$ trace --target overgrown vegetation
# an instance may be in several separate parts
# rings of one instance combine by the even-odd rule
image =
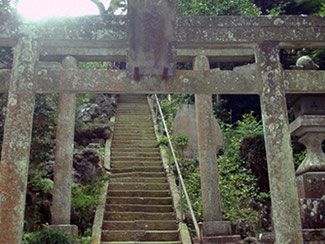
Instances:
[[[28,233],[23,236],[23,244],[73,244],[77,244],[77,240],[72,236],[66,233],[55,231],[50,230],[48,226],[45,226],[43,229],[37,232],[33,233]]]

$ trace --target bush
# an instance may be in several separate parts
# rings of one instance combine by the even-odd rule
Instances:
[[[24,234],[23,239],[23,244],[72,244],[76,244],[77,242],[74,237],[66,233],[55,231],[50,230],[47,226],[43,230],[33,233],[28,233]]]
[[[248,168],[248,164],[240,153],[241,144],[244,139],[250,137],[259,137],[264,134],[261,122],[256,120],[251,114],[243,116],[243,120],[234,125],[220,123],[224,133],[225,142],[225,146],[218,157],[218,162],[220,190],[222,201],[222,210],[225,219],[230,221],[237,226],[237,232],[244,237],[248,235],[253,235],[261,231],[268,226],[263,225],[262,220],[267,218],[267,213],[265,204],[269,199],[269,193],[261,192],[258,187],[256,178]],[[181,165],[181,169],[185,184],[195,212],[198,221],[202,221],[202,206],[200,180],[200,169],[198,161],[184,160]],[[185,214],[187,223],[192,226],[189,214]],[[184,210],[187,211],[188,207],[184,197],[183,202]]]

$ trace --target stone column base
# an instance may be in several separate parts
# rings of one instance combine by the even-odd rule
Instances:
[[[78,237],[78,227],[75,225],[61,224],[63,225],[50,225],[49,228],[53,231],[57,231],[67,233],[75,237]]]
[[[203,236],[206,237],[211,236],[230,235],[232,234],[231,222],[229,221],[211,221],[209,222],[203,222]]]
[[[303,236],[304,244],[325,244],[325,229],[304,229],[302,230]],[[275,234],[270,232],[271,233],[265,233],[259,235],[257,244],[274,244],[275,242]]]
[[[299,198],[322,198],[325,194],[325,172],[308,172],[303,174],[296,177],[296,179],[298,190],[298,194]]]
[[[239,235],[228,235],[224,236],[215,236],[203,237],[203,241],[202,244],[240,244],[241,238]],[[200,244],[197,238],[193,238],[194,244]]]

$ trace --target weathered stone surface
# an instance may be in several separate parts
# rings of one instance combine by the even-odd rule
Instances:
[[[140,75],[157,75],[162,77],[165,69],[167,69],[167,75],[172,77],[175,73],[176,65],[176,51],[175,47],[176,43],[175,32],[176,10],[177,6],[177,1],[169,0],[158,0],[154,1],[142,0],[132,0],[128,2],[128,27],[129,41],[128,64],[128,71],[130,76],[134,76],[135,68],[138,68]]]
[[[183,151],[183,157],[189,159],[193,159],[198,157],[198,147],[197,132],[197,128],[196,121],[192,119],[196,117],[195,109],[195,105],[186,104],[182,104],[179,108],[176,115],[174,120],[173,133],[174,136],[181,135],[185,135],[189,138],[189,142]],[[216,139],[217,143],[216,146],[218,152],[223,144],[222,132],[219,125],[214,117],[212,122],[216,128],[216,130],[212,131],[217,133],[213,135]]]
[[[193,93],[198,92],[206,94],[258,94],[259,90],[256,81],[256,65],[253,64],[240,67],[236,67],[233,71],[215,69],[208,71],[195,71],[177,70],[176,75],[161,83],[161,77],[154,77],[148,76],[143,78],[140,82],[136,82],[132,79],[128,78],[126,71],[114,70],[107,71],[99,70],[79,70],[78,75],[77,84],[59,84],[60,77],[62,76],[62,66],[55,62],[49,64],[42,62],[37,72],[36,89],[36,93],[48,93],[69,91],[79,93],[93,93],[97,92],[104,93],[126,93],[130,92],[137,93]],[[303,93],[316,94],[325,93],[325,71],[314,71],[284,70],[284,76],[285,90],[287,94],[299,94]],[[8,82],[7,77],[10,77],[10,70],[2,70],[0,73],[0,92],[7,92]]]
[[[75,99],[75,94],[66,94],[61,93],[59,97],[58,120],[56,140],[54,176],[53,197],[51,213],[51,221],[53,225],[66,224],[70,224],[71,200],[72,174],[73,159],[74,139],[75,111],[76,100]],[[63,67],[68,74],[62,78],[61,82],[73,82],[74,80],[73,71],[76,70],[76,61],[72,56],[64,58],[63,63]]]
[[[319,172],[315,171],[317,172],[310,172],[304,173],[300,175],[296,178],[298,188],[298,192],[299,198],[322,198],[325,194],[325,172]]]
[[[302,221],[302,225],[303,229],[318,229],[325,228],[325,199],[313,199],[309,198],[305,199],[301,198],[299,202],[300,202],[301,215]]]
[[[267,159],[272,205],[273,220],[277,243],[302,243],[301,222],[298,201],[297,187],[296,187],[294,167],[288,121],[288,117],[282,71],[279,56],[278,42],[264,42],[256,48],[256,58],[258,69],[260,72],[259,80],[261,89],[261,106],[264,130],[265,143]]]
[[[204,222],[209,221],[222,221],[221,202],[219,187],[219,179],[216,155],[216,138],[212,136],[217,132],[213,122],[212,99],[211,95],[195,94],[196,115],[197,131],[199,145],[198,143],[201,178],[202,200],[203,218]],[[204,56],[197,56],[194,61],[194,70],[209,70],[209,60]]]
[[[176,31],[177,47],[188,48],[198,48],[216,46],[241,47],[252,47],[251,44],[260,42],[264,40],[274,40],[280,41],[282,47],[304,47],[308,45],[311,47],[324,47],[325,35],[325,18],[322,16],[275,16],[245,17],[241,16],[207,17],[198,16],[196,17],[182,17],[178,16],[176,24]],[[126,16],[108,16],[90,16],[74,18],[66,18],[46,21],[40,24],[25,25],[18,28],[17,24],[13,25],[11,21],[2,21],[0,27],[0,46],[13,45],[20,34],[28,32],[35,33],[35,38],[40,38],[42,46],[52,46],[56,43],[61,46],[88,47],[118,47],[122,48],[128,46],[127,39]]]
[[[299,97],[298,98],[294,105],[295,118],[297,118],[302,115],[325,115],[325,95],[303,95]]]
[[[100,145],[100,144],[95,143],[91,143],[88,147],[83,150],[75,150],[74,154],[73,163],[73,178],[74,182],[80,183],[82,184],[86,184],[90,183],[90,181],[99,177],[103,172],[102,173],[102,168],[99,166],[103,164],[101,156],[99,155]],[[93,146],[98,145],[98,148]]]
[[[325,229],[305,229],[301,232],[303,233],[304,244],[324,244],[325,242]],[[275,243],[275,234],[271,232],[267,232],[269,233],[264,233],[259,235],[258,240],[258,244],[262,244]]]
[[[206,244],[238,244],[242,243],[239,235],[225,235],[227,236],[222,236],[204,237],[203,239],[203,243]],[[193,242],[195,243],[193,244],[200,244],[200,243],[197,238],[194,238]]]
[[[217,221],[209,222],[209,221],[203,223],[203,235],[206,236],[216,236],[229,235],[232,233],[231,224],[229,221]]]
[[[309,171],[325,171],[325,154],[322,149],[322,144],[325,139],[325,115],[304,115],[299,117],[294,121],[290,125],[290,130],[292,134],[299,137],[298,142],[299,142],[305,145],[307,149],[307,153],[305,158],[297,170],[296,174],[299,175]]]
[[[13,70],[10,80],[9,95],[7,109],[1,158],[0,169],[0,226],[1,232],[0,239],[0,243],[21,243],[23,231],[24,215],[26,193],[27,179],[29,163],[30,146],[35,99],[34,88],[34,76],[35,70],[34,68],[38,58],[38,51],[36,42],[28,37],[22,37],[19,42],[14,51],[14,61]]]

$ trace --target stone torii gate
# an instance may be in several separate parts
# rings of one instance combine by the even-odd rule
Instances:
[[[0,24],[0,47],[14,47],[14,61],[12,71],[0,69],[0,93],[9,91],[9,95],[0,169],[0,243],[20,243],[23,231],[24,211],[35,93],[66,93],[65,98],[72,102],[74,98],[68,94],[85,93],[196,93],[197,108],[201,111],[197,116],[199,124],[200,151],[203,189],[203,214],[205,222],[221,222],[220,204],[214,200],[219,193],[215,182],[217,171],[214,149],[209,145],[211,125],[206,124],[206,119],[212,114],[211,94],[256,94],[260,95],[265,137],[276,243],[302,243],[301,224],[286,106],[285,94],[325,94],[325,71],[282,70],[279,55],[280,48],[305,48],[325,47],[325,18],[316,16],[244,17],[183,17],[164,12],[175,6],[171,4],[154,13],[163,20],[171,16],[171,21],[164,22],[167,29],[164,33],[152,33],[156,39],[162,37],[163,42],[158,42],[153,45],[162,45],[168,53],[152,74],[148,66],[139,67],[137,52],[144,47],[141,43],[141,35],[127,30],[141,26],[141,18],[137,23],[136,16],[149,14],[137,10],[136,3],[128,16],[135,21],[129,24],[126,16],[93,16],[52,20],[38,24],[16,24],[12,19]],[[77,70],[76,61],[129,61],[129,71],[120,70]],[[217,69],[210,70],[208,60],[229,61],[244,59],[251,56],[253,50],[256,63],[226,71]],[[192,61],[194,57],[194,70],[173,70],[176,61]],[[159,56],[153,48],[148,51],[151,57]],[[64,111],[66,100],[62,98],[60,113]],[[240,48],[241,55],[233,55]]]

